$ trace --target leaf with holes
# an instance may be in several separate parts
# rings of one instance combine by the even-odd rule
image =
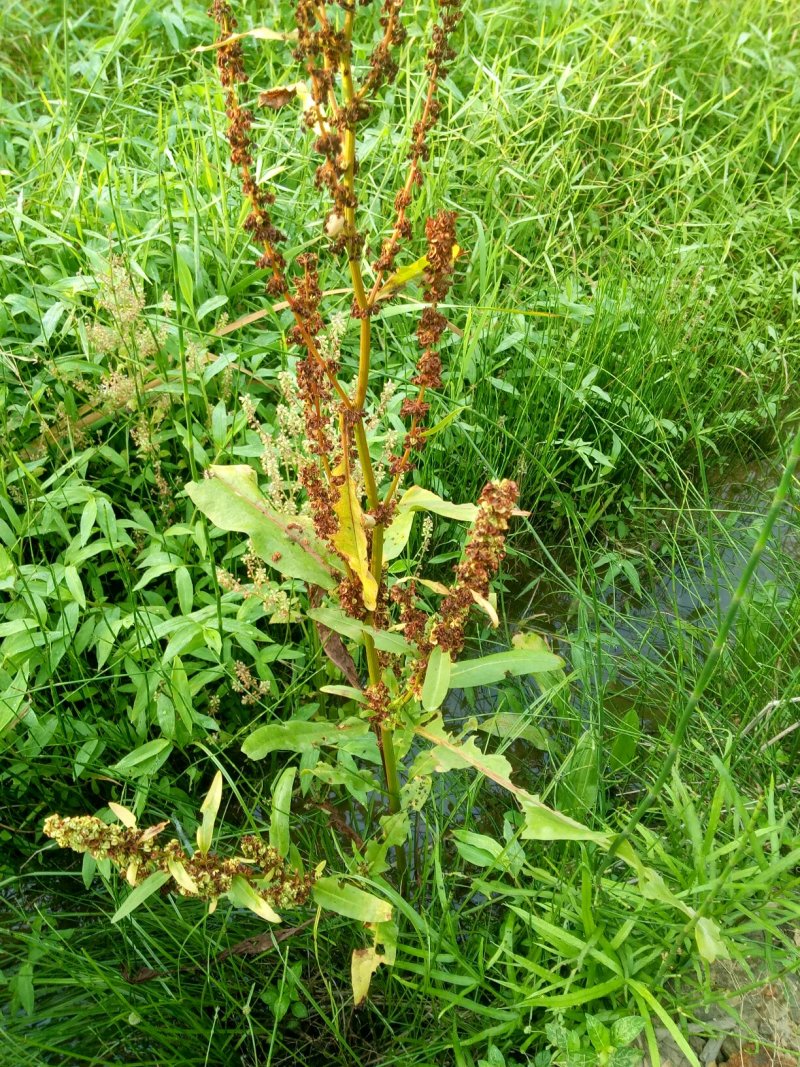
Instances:
[[[317,536],[309,519],[299,516],[288,516],[272,509],[259,488],[255,471],[247,465],[209,467],[210,476],[199,482],[187,483],[186,492],[198,509],[223,530],[247,534],[256,553],[263,561],[286,577],[298,579],[331,590],[338,582],[337,572],[342,570],[341,561]]]

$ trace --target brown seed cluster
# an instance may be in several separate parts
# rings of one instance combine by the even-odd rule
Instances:
[[[438,310],[438,303],[446,297],[452,283],[455,241],[456,212],[443,210],[426,220],[427,265],[423,275],[423,287],[428,306],[423,310],[417,332],[417,337],[422,350],[412,382],[419,387],[417,399],[405,399],[401,409],[401,416],[411,417],[411,425],[403,443],[402,453],[391,457],[390,472],[398,478],[413,466],[411,454],[422,450],[426,442],[423,424],[430,405],[424,399],[426,390],[440,388],[441,382],[442,359],[435,349],[447,325],[447,320]]]
[[[392,54],[392,49],[400,46],[405,40],[407,35],[404,27],[400,24],[399,17],[402,10],[404,0],[384,0],[381,11],[380,24],[384,32],[369,58],[369,71],[359,93],[366,96],[376,91],[383,85],[394,81],[398,71],[398,65]]]
[[[171,876],[170,890],[184,896],[195,896],[205,900],[215,900],[230,890],[233,878],[238,876],[247,880],[265,902],[276,908],[300,906],[308,899],[314,880],[312,875],[303,875],[288,867],[279,853],[253,835],[244,836],[239,843],[241,857],[222,857],[213,852],[203,853],[198,850],[190,857],[175,838],[162,845],[156,840],[167,824],[163,823],[144,830],[105,823],[95,816],[62,817],[56,814],[45,819],[44,833],[63,847],[81,853],[87,852],[96,859],[108,859],[119,869],[126,872],[129,882],[135,885],[151,874],[160,871]],[[174,872],[177,863],[182,881],[175,880]]]
[[[226,114],[228,121],[227,137],[231,151],[231,162],[240,169],[243,193],[249,201],[251,209],[243,225],[255,243],[264,249],[258,265],[273,272],[267,287],[272,294],[282,294],[286,288],[282,275],[286,262],[275,246],[285,240],[285,236],[274,224],[269,210],[275,199],[274,194],[252,177],[252,145],[250,132],[253,120],[252,112],[241,106],[236,87],[249,81],[244,66],[243,53],[240,40],[229,40],[238,25],[230,5],[224,0],[215,0],[208,13],[218,24],[222,42],[217,48],[217,63],[220,81],[226,91]]]
[[[390,594],[391,601],[399,607],[400,621],[405,637],[416,644],[419,651],[419,657],[412,666],[411,674],[408,681],[409,686],[416,695],[420,695],[429,656],[433,646],[428,633],[429,615],[418,605],[416,581],[412,581],[408,583],[396,584],[392,587]]]
[[[396,216],[392,232],[382,245],[381,253],[374,266],[377,277],[376,291],[384,274],[393,270],[401,242],[411,236],[411,224],[407,217],[407,211],[411,203],[413,189],[423,184],[422,163],[429,158],[428,135],[437,122],[441,113],[441,106],[438,96],[440,82],[447,74],[447,65],[456,55],[450,43],[451,36],[461,19],[461,0],[439,0],[440,17],[433,31],[433,41],[427,55],[425,68],[429,78],[428,89],[421,116],[414,125],[409,153],[410,165],[405,183],[396,195],[394,204]]]
[[[396,19],[402,0],[387,0],[382,18],[385,32],[370,61],[370,71],[361,88],[356,92],[352,71],[352,3],[342,3],[346,13],[344,28],[337,28],[329,19],[324,5],[311,0],[299,0],[294,11],[299,36],[294,58],[304,63],[310,84],[312,102],[304,114],[305,125],[316,131],[315,150],[325,158],[316,171],[315,184],[329,193],[333,206],[327,217],[325,227],[334,252],[345,251],[351,261],[359,258],[365,239],[355,226],[356,195],[353,181],[357,167],[354,150],[355,128],[371,112],[366,97],[397,72],[388,49],[403,36]],[[341,81],[341,99],[337,101],[335,77],[338,70]]]
[[[236,86],[247,81],[240,40],[228,40],[237,26],[229,2],[216,0],[208,12],[219,26],[218,66],[221,83],[226,89],[226,110],[232,161],[240,170],[244,195],[249,199],[251,209],[243,226],[262,251],[257,266],[272,271],[266,287],[271,295],[284,297],[296,321],[289,334],[289,342],[301,347],[306,355],[297,366],[297,384],[302,404],[306,435],[303,451],[315,457],[303,465],[297,475],[307,493],[318,534],[330,538],[338,528],[332,506],[336,499],[335,488],[331,483],[329,458],[332,450],[330,404],[333,389],[337,388],[338,350],[334,345],[326,354],[318,336],[324,327],[319,308],[322,295],[315,255],[300,254],[296,261],[301,270],[290,288],[285,272],[285,260],[275,246],[286,238],[274,225],[269,210],[274,201],[274,194],[255,181],[252,174],[251,113],[239,104]],[[312,63],[327,50],[342,48],[342,44],[311,30],[316,20],[315,5],[302,0],[297,7],[297,20],[300,33],[298,51]],[[314,81],[317,112],[326,93],[329,80],[322,70],[324,86],[318,77]]]
[[[370,719],[374,725],[378,725],[386,720],[389,715],[390,694],[386,685],[382,680],[365,688],[364,694],[370,713]]]
[[[473,601],[473,592],[485,599],[490,592],[490,580],[496,573],[505,554],[505,537],[510,517],[517,503],[519,492],[517,484],[510,480],[489,482],[484,488],[478,500],[478,515],[468,535],[463,559],[456,569],[456,580],[449,594],[442,601],[430,634],[431,642],[456,655],[462,650],[464,642],[464,630]]]

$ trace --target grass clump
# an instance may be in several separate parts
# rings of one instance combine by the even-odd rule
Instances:
[[[690,1064],[729,1029],[719,960],[777,982],[797,968],[798,575],[792,489],[735,617],[727,615],[767,515],[795,412],[798,40],[785,5],[550,5],[534,11],[516,2],[467,9],[448,73],[435,76],[440,123],[414,131],[432,83],[422,58],[436,9],[407,4],[398,20],[410,38],[364,129],[344,117],[341,148],[360,152],[359,171],[299,128],[289,59],[293,11],[279,4],[264,35],[240,40],[251,78],[225,106],[205,44],[211,27],[201,5],[7,5],[0,17],[3,66],[0,136],[1,280],[0,706],[3,876],[0,930],[8,1062],[506,1064],[662,1062],[675,1046]],[[216,493],[210,467],[268,486],[270,507],[313,530],[327,569],[287,573],[287,544],[258,556]],[[514,480],[529,518],[513,516],[504,571],[489,594],[501,547],[462,556],[464,502],[501,479]],[[391,3],[383,14],[358,6],[352,63],[358,80],[390,71]],[[50,813],[99,816],[82,860],[48,846],[41,825]],[[411,490],[439,502],[423,523],[408,503],[397,554],[375,550],[399,516],[379,509]],[[210,914],[196,877],[226,862],[244,882],[217,885],[226,902]],[[312,896],[282,913],[272,868],[296,872]],[[352,552],[336,542],[348,476],[359,504]],[[540,658],[531,682],[492,666],[501,650]],[[422,340],[430,374],[419,397],[418,318],[434,313],[438,345]],[[483,628],[462,649],[437,640],[470,611]],[[785,1033],[759,1036],[738,1016],[740,1041],[766,1040],[776,1060],[796,1052]],[[318,350],[326,379],[297,390],[296,366]],[[352,743],[319,757],[326,723],[352,730]],[[355,293],[357,322],[334,338],[314,317],[348,318]],[[426,175],[412,203],[392,205],[415,166]],[[350,585],[324,602],[312,590],[335,570]],[[482,685],[446,684],[463,664],[483,664]],[[238,30],[265,27],[263,8],[242,4]],[[272,93],[244,130],[234,124],[262,89]],[[446,600],[454,569],[472,603]],[[271,850],[272,866],[252,864],[248,840]],[[381,618],[381,588],[406,599]],[[229,149],[250,155],[244,176],[228,165]],[[328,163],[327,200],[308,176]],[[626,830],[636,854],[608,858]],[[111,837],[125,848],[113,866],[102,851]],[[296,475],[313,458],[321,481]],[[287,728],[296,748],[273,745]],[[313,430],[315,401],[328,413]]]

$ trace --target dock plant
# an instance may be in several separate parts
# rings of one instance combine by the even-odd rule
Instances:
[[[259,594],[290,621],[298,640],[313,640],[338,674],[309,718],[288,704],[274,721],[254,724],[241,749],[252,762],[279,753],[269,845],[251,836],[240,841],[240,855],[217,856],[210,844],[223,781],[214,777],[194,853],[178,841],[157,845],[163,826],[140,831],[127,808],[111,807],[122,827],[93,818],[49,819],[44,829],[61,844],[118,866],[134,889],[119,918],[160,887],[215,903],[222,895],[278,923],[283,909],[315,904],[363,922],[374,935],[372,948],[355,950],[352,967],[355,1000],[364,999],[374,970],[393,961],[397,937],[388,889],[404,890],[415,876],[411,816],[424,810],[434,774],[469,769],[500,785],[519,807],[518,837],[523,841],[578,841],[607,852],[615,839],[611,830],[590,828],[514,784],[506,757],[481,748],[476,718],[454,730],[443,711],[448,691],[495,686],[509,676],[552,677],[564,664],[536,634],[517,633],[510,648],[470,658],[468,637],[473,615],[499,625],[492,583],[504,557],[508,532],[521,512],[516,483],[509,479],[490,481],[475,502],[450,502],[417,481],[419,459],[435,429],[429,422],[431,402],[442,384],[447,299],[458,278],[459,218],[444,206],[422,220],[418,195],[432,151],[431,132],[444,117],[439,95],[461,28],[460,0],[439,0],[429,43],[407,37],[403,0],[384,0],[377,20],[365,2],[298,0],[292,34],[239,29],[227,0],[215,0],[209,12],[219,29],[214,51],[224,99],[230,157],[246,207],[243,225],[265,280],[265,300],[285,321],[286,362],[274,432],[263,428],[253,396],[240,400],[247,422],[264,445],[259,471],[249,465],[213,465],[185,488],[192,502],[217,528],[246,536],[248,568]],[[384,218],[362,202],[363,174],[373,156],[358,154],[377,101],[395,77],[402,48],[423,68],[426,87],[407,151],[406,169]],[[312,179],[322,203],[320,231],[307,251],[301,225],[263,175],[254,138],[254,106],[268,115],[293,106],[302,114],[298,137],[311,139],[318,162]],[[354,841],[344,870],[331,875],[320,862],[307,873],[290,841],[292,795],[311,784],[361,803],[382,796],[385,812]],[[407,549],[417,515],[442,517],[465,527],[463,550],[448,583],[415,572],[398,576],[389,566]],[[416,316],[417,368],[407,381],[387,378],[382,313],[410,282],[420,286],[420,299],[403,313]],[[711,960],[725,948],[714,925],[677,897],[626,841],[614,849],[616,863],[634,872],[643,895],[684,912],[693,924],[700,953]],[[292,83],[253,90],[244,65],[249,36],[290,51],[300,70]],[[355,63],[357,34],[373,44],[366,62]],[[352,334],[358,336],[356,370],[345,357]],[[221,587],[239,592],[237,580],[220,571]],[[347,285],[349,308],[339,313],[342,279]],[[322,285],[338,275],[337,302]]]

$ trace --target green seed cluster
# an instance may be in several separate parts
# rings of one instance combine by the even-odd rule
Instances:
[[[81,853],[89,852],[97,860],[108,859],[125,874],[132,886],[156,871],[169,874],[172,880],[169,889],[182,895],[213,901],[229,892],[235,877],[244,878],[269,905],[282,908],[302,905],[308,899],[315,877],[290,868],[276,850],[250,834],[240,841],[241,856],[223,857],[214,852],[203,853],[197,850],[190,856],[176,838],[162,844],[156,840],[167,823],[145,829],[105,823],[95,816],[63,817],[56,814],[45,819],[44,833],[63,847]]]

